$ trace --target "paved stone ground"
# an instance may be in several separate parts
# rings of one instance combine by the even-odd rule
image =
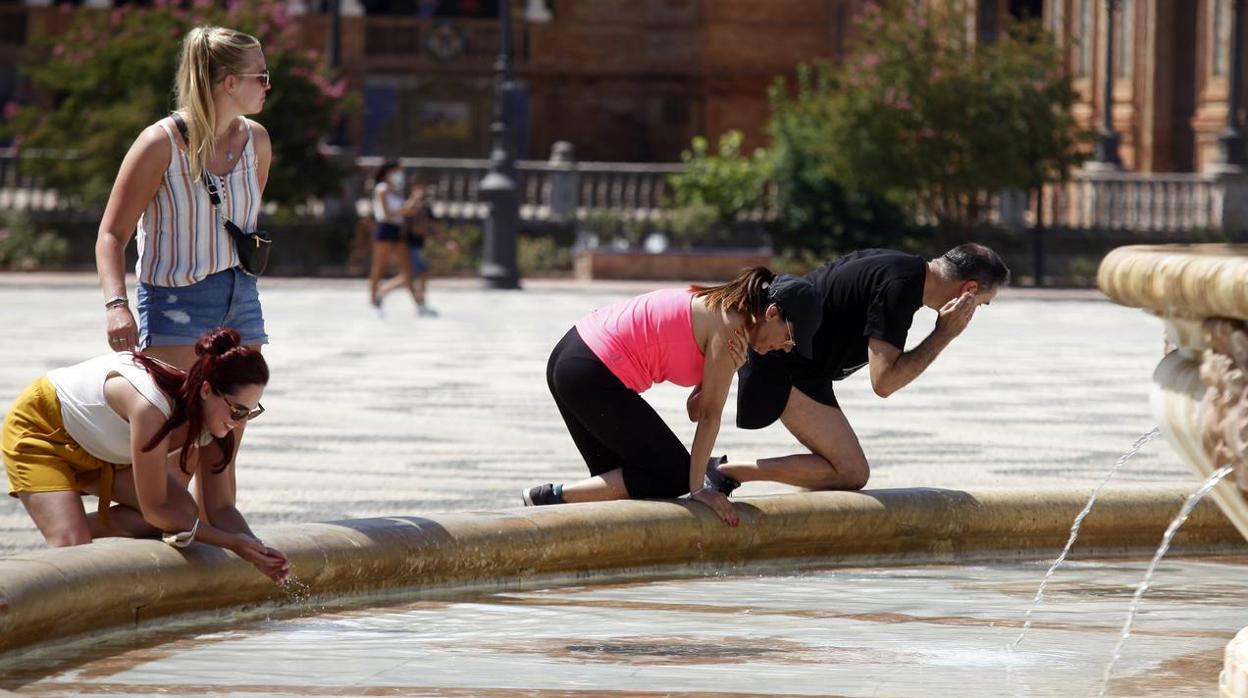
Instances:
[[[266,350],[274,376],[263,401],[268,411],[249,428],[239,464],[240,509],[256,524],[515,507],[522,486],[583,477],[585,470],[547,391],[543,372],[549,351],[576,318],[593,307],[648,289],[654,285],[529,281],[524,292],[486,292],[471,280],[436,282],[431,297],[442,317],[416,318],[408,298],[392,295],[381,318],[368,306],[363,280],[264,279],[262,293],[272,343]],[[1121,453],[1153,425],[1147,399],[1151,373],[1162,350],[1161,323],[1142,312],[1113,305],[1095,292],[1005,290],[914,384],[886,400],[873,396],[865,370],[839,385],[838,393],[874,467],[870,487],[1094,486]],[[0,408],[5,409],[25,386],[49,369],[77,362],[106,350],[100,297],[93,275],[0,275]],[[781,425],[755,432],[735,429],[735,393],[730,399],[717,449],[739,459],[794,453],[799,446]],[[1196,482],[1168,446],[1156,440],[1114,482],[1123,484]],[[0,497],[0,555],[40,547],[41,539],[16,498]],[[688,443],[694,429],[684,414],[684,390],[661,385],[645,395]],[[935,313],[924,310],[918,315],[910,338],[915,343],[930,331]],[[785,486],[748,483],[742,495],[784,491]]]

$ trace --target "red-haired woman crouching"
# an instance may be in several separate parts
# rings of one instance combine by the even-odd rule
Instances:
[[[259,402],[270,375],[260,351],[243,346],[235,329],[218,329],[203,335],[195,346],[196,358],[188,373],[153,358],[128,352],[104,355],[70,367],[55,369],[35,382],[14,402],[4,421],[1,445],[12,496],[18,496],[50,546],[81,545],[106,536],[149,537],[164,534],[165,541],[182,548],[195,540],[231,550],[277,582],[290,572],[287,557],[257,540],[235,505],[235,477],[229,466],[236,443],[234,432],[240,425],[264,411]],[[85,493],[99,496],[98,511],[87,515],[80,497]],[[198,482],[199,502],[188,489],[192,476]]]

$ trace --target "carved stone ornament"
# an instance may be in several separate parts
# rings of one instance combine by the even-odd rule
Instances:
[[[1204,351],[1200,369],[1200,378],[1206,389],[1198,412],[1203,445],[1216,468],[1231,465],[1235,466],[1236,484],[1248,496],[1248,326],[1243,321],[1212,318],[1203,322],[1209,346]]]

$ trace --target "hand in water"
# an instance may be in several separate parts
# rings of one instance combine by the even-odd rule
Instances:
[[[240,535],[235,551],[239,556],[250,563],[276,583],[280,583],[290,574],[290,563],[284,554],[273,548],[268,547],[258,540],[245,535]]]
[[[720,519],[730,526],[735,527],[739,525],[739,518],[737,513],[728,498],[717,490],[707,488],[703,488],[691,494],[691,498],[710,507]]]

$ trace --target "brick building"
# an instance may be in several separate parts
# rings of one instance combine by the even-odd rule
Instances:
[[[695,134],[716,135],[734,127],[747,133],[747,145],[761,144],[768,113],[766,90],[777,75],[790,74],[799,63],[841,57],[864,0],[515,0],[515,65],[520,87],[508,104],[524,155],[544,159],[555,140],[572,141],[581,160],[672,161]],[[1104,99],[1108,7],[1116,6],[1112,124],[1120,140],[1121,161],[1129,169],[1148,172],[1199,172],[1217,159],[1219,134],[1226,124],[1233,44],[1232,7],[1244,0],[969,0],[968,28],[990,42],[1009,17],[1039,16],[1068,45],[1067,66],[1081,95],[1076,116],[1089,127],[1100,123]],[[480,157],[488,151],[494,60],[498,44],[498,0],[340,0],[341,64],[364,106],[349,128],[352,143],[363,153],[459,157]],[[0,0],[0,103],[17,92],[16,61],[29,37],[40,31],[57,31],[68,19],[44,0]],[[290,0],[301,16],[305,45],[324,50],[329,32],[325,0]],[[109,8],[114,0],[81,0],[83,8]]]

